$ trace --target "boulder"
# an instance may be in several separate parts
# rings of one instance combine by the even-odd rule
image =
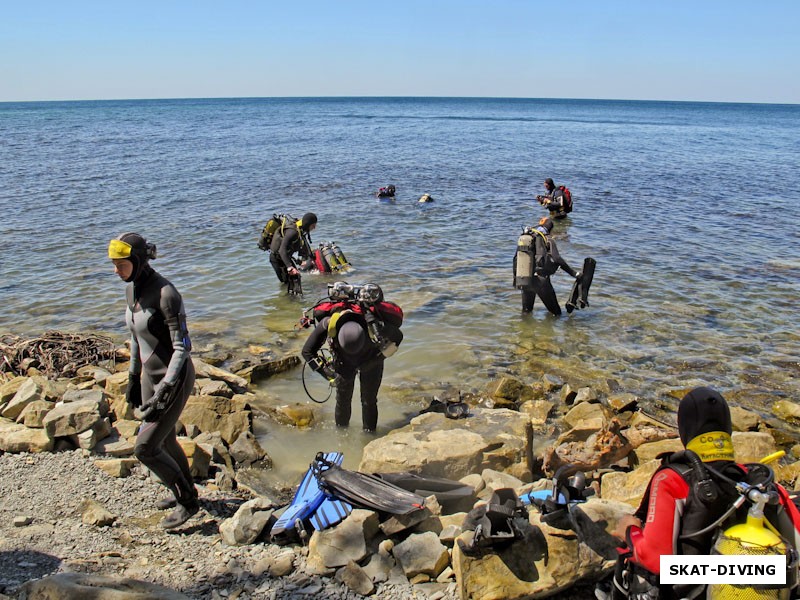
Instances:
[[[639,464],[643,464],[654,459],[660,454],[664,452],[677,452],[685,449],[679,438],[673,438],[642,444],[633,451]]]
[[[224,441],[228,444],[232,444],[242,432],[251,430],[252,414],[249,404],[242,398],[237,395],[230,399],[218,396],[190,396],[179,419],[185,426],[194,425],[202,432],[212,432],[219,431]]]
[[[577,390],[573,403],[577,405],[584,402],[598,402],[599,400],[598,396],[596,392],[593,388],[589,387],[583,387]]]
[[[245,368],[235,373],[251,383],[255,383],[279,373],[292,369],[299,365],[301,362],[300,358],[296,356],[288,356],[281,359],[267,361],[263,361]]]
[[[44,400],[39,400],[28,403],[16,419],[16,422],[25,425],[26,427],[40,429],[44,428],[43,420],[47,413],[55,407],[55,403]]]
[[[197,378],[209,378],[226,382],[236,393],[241,393],[247,390],[248,384],[247,380],[234,374],[214,366],[210,365],[193,356],[192,361],[195,368]]]
[[[81,433],[96,426],[96,424],[108,415],[108,405],[104,399],[100,401],[92,400],[84,400],[63,404],[59,404],[45,416],[43,423],[48,435],[53,438],[70,436]]]
[[[207,478],[211,459],[210,454],[203,448],[192,440],[184,437],[179,437],[178,442],[187,458],[192,476],[203,479]]]
[[[298,404],[279,406],[268,410],[269,414],[280,424],[288,425],[300,428],[308,427],[313,424],[315,419],[313,409],[308,405],[296,403]]]
[[[730,409],[733,428],[734,431],[754,431],[758,429],[762,419],[758,414],[738,406],[731,406]]]
[[[349,561],[345,566],[336,573],[336,579],[358,595],[365,596],[369,596],[375,591],[375,587],[371,578],[363,568],[353,561]]]
[[[448,419],[442,414],[426,413],[416,417],[407,425],[369,443],[365,446],[358,470],[366,473],[379,472],[384,473],[410,471],[425,475],[441,477],[457,480],[470,474],[478,473],[487,468],[508,473],[523,481],[531,481],[531,455],[532,427],[528,416],[508,409],[494,409],[474,408],[467,419]]]
[[[593,419],[599,419],[602,426],[606,424],[608,419],[608,413],[606,408],[600,404],[587,401],[580,402],[576,399],[573,407],[564,415],[563,420],[570,428],[575,428],[585,421]]]
[[[39,401],[45,401],[45,394],[43,386],[39,377],[29,377],[19,386],[18,390],[5,406],[0,412],[0,416],[13,420],[17,418],[28,404]]]
[[[208,382],[202,385],[197,385],[200,395],[213,396],[220,396],[230,398],[234,395],[234,392],[226,382],[217,380],[205,380]]]
[[[243,503],[234,515],[220,524],[219,528],[222,539],[228,546],[240,546],[254,543],[264,531],[273,514],[274,502],[267,498],[257,498]]]
[[[263,448],[259,443],[253,434],[249,431],[244,431],[229,448],[231,455],[237,464],[248,466],[258,463],[267,468],[271,467],[272,462]]]
[[[449,563],[449,556],[447,547],[442,544],[437,534],[432,531],[420,534],[413,534],[394,547],[393,554],[402,568],[406,577],[411,578],[424,573],[432,578],[437,577]]]
[[[779,400],[772,404],[771,410],[773,414],[780,419],[792,425],[800,425],[800,404],[787,400]]]
[[[532,426],[538,428],[543,427],[546,423],[549,415],[555,405],[554,403],[548,400],[533,400],[524,402],[520,405],[519,410],[522,413],[528,414],[530,418]]]
[[[0,418],[0,452],[16,453],[29,452],[33,453],[48,452],[52,450],[54,445],[54,440],[48,436],[44,429],[33,429],[6,419]]]
[[[350,515],[335,527],[321,531],[314,531],[310,539],[308,549],[307,569],[313,573],[326,573],[333,569],[344,566],[350,561],[360,562],[370,554],[369,547],[378,532],[379,519],[376,512],[356,508]]]
[[[774,439],[770,433],[764,432],[733,432],[732,439],[734,447],[735,461],[741,463],[747,463],[758,462],[763,458],[778,451]]]
[[[103,382],[104,388],[107,394],[123,398],[124,399],[129,377],[127,369],[126,371],[117,372],[106,378]]]
[[[13,398],[20,388],[29,378],[22,376],[17,376],[0,385],[0,409],[2,409],[5,404]]]
[[[81,519],[84,524],[102,527],[111,526],[117,518],[104,507],[95,500],[87,498],[82,501],[79,507],[81,515]]]
[[[600,484],[600,491],[603,499],[626,503],[634,507],[638,507],[652,476],[662,463],[658,460],[651,460],[641,463],[639,467],[630,472],[610,472],[603,475]]]

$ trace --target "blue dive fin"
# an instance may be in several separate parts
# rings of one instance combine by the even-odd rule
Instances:
[[[278,543],[289,541],[295,536],[301,534],[303,522],[316,512],[326,499],[324,492],[320,489],[318,482],[310,467],[302,479],[291,503],[273,525],[270,531],[270,539]],[[343,458],[343,454],[338,452],[331,452],[324,455],[326,460],[332,464],[341,465]]]
[[[323,530],[333,526],[340,522],[352,512],[352,506],[348,503],[337,499],[326,497],[311,517],[309,521],[314,530]]]

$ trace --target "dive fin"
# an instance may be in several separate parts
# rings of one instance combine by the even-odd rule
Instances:
[[[314,472],[318,480],[319,487],[323,489],[328,496],[348,503],[354,506],[389,513],[395,515],[405,515],[423,508],[424,498],[381,479],[375,476],[344,469],[337,465],[328,463],[322,455],[318,454]]]
[[[379,473],[375,475],[401,488],[424,497],[432,495],[436,497],[437,501],[445,511],[450,512],[468,511],[472,508],[477,498],[473,487],[463,483],[445,478],[433,477],[407,472],[399,473]]]
[[[331,527],[337,524],[346,518],[352,511],[352,506],[346,502],[336,499],[326,497],[311,517],[309,521],[314,530],[323,530]]]
[[[588,299],[589,290],[592,282],[596,264],[595,258],[587,257],[584,261],[581,274],[575,281],[572,288],[569,299],[564,305],[568,313],[572,313],[577,308],[584,308],[589,306]]]
[[[325,499],[325,494],[319,486],[315,471],[316,463],[308,468],[290,504],[273,525],[270,531],[270,539],[278,543],[290,541],[295,535],[303,533],[298,528],[298,524],[302,525],[304,521],[317,511]],[[337,451],[323,454],[319,452],[318,456],[322,455],[328,465],[340,465],[343,460],[343,455]]]

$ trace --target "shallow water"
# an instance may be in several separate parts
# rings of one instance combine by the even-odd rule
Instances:
[[[798,298],[800,266],[799,106],[637,102],[467,99],[239,99],[0,104],[0,331],[32,336],[49,329],[98,331],[124,337],[123,288],[104,257],[108,240],[124,231],[139,231],[158,244],[160,258],[153,263],[183,294],[196,346],[241,351],[251,343],[297,353],[307,334],[293,330],[301,311],[322,295],[331,276],[305,276],[303,301],[281,295],[266,255],[255,248],[259,230],[273,211],[316,212],[320,218],[314,241],[336,240],[354,265],[349,282],[380,282],[388,298],[406,309],[405,342],[387,365],[381,396],[381,430],[405,421],[444,389],[480,389],[492,377],[508,372],[533,382],[545,369],[570,381],[596,383],[611,379],[651,404],[675,405],[667,392],[703,382],[769,410],[763,398],[798,397]],[[556,228],[560,252],[577,269],[587,255],[599,261],[588,308],[557,320],[548,316],[538,301],[532,317],[519,314],[519,293],[511,288],[511,261],[520,227],[534,222],[544,211],[532,200],[547,175],[571,188],[576,211]],[[278,464],[298,470],[319,449],[346,448],[347,460],[355,460],[366,438],[355,430],[344,434],[330,427],[332,401],[318,408],[318,426],[301,433],[260,424],[262,442]],[[261,385],[264,405],[305,401],[298,368]],[[396,202],[377,202],[371,192],[391,182],[398,187]],[[563,305],[572,280],[561,272],[552,279]],[[427,191],[436,202],[422,205],[415,200]]]

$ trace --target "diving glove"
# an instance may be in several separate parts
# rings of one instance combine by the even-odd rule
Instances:
[[[140,411],[143,420],[148,421],[155,421],[171,403],[175,386],[166,382],[162,382],[158,387],[152,398],[148,401],[142,403]]]
[[[126,401],[131,407],[135,409],[140,407],[142,403],[141,390],[141,384],[140,375],[132,373],[129,373],[128,381],[125,393]]]

